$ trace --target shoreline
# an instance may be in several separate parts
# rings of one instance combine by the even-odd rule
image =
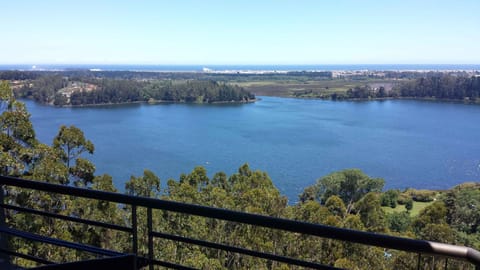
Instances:
[[[474,101],[469,100],[447,99],[442,99],[427,97],[394,97],[372,98],[350,98],[338,99],[334,100],[329,97],[307,97],[285,96],[272,96],[270,97],[278,97],[298,99],[313,100],[324,100],[340,102],[345,101],[357,101],[361,102],[368,101],[374,101],[397,100],[406,100],[427,101],[438,102],[457,103],[473,105],[480,105],[480,100]]]
[[[256,99],[251,99],[247,101],[227,101],[205,102],[200,103],[196,102],[176,101],[159,100],[149,101],[133,101],[129,102],[109,103],[84,104],[78,105],[56,105],[49,103],[42,103],[49,106],[63,108],[77,108],[86,107],[109,106],[123,105],[140,104],[147,104],[151,105],[160,104],[202,104],[210,105],[223,104],[245,104],[254,103],[262,99],[258,98],[254,98]],[[33,100],[37,103],[38,101]]]
[[[200,103],[196,102],[176,101],[161,100],[147,101],[137,101],[113,103],[81,104],[83,105],[55,105],[52,103],[42,103],[33,99],[33,98],[29,97],[26,99],[30,99],[36,102],[48,106],[63,108],[75,108],[90,107],[111,106],[115,106],[139,104],[147,104],[151,105],[160,104],[184,104],[213,105],[230,104],[235,105],[255,103],[262,100],[261,98],[257,98],[246,101],[227,101],[205,102]],[[420,101],[441,102],[462,104],[469,105],[480,105],[480,100],[475,101],[450,99],[443,99],[424,97],[394,97],[372,98],[347,98],[334,100],[329,97],[298,97],[294,96],[272,95],[266,95],[269,97],[286,98],[310,100],[319,100],[341,102],[345,101],[356,102],[381,101],[394,100],[409,100]]]

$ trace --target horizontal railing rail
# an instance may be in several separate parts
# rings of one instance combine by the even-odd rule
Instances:
[[[228,221],[297,233],[337,240],[415,253],[454,258],[467,261],[475,265],[476,269],[480,269],[480,252],[472,248],[429,241],[406,238],[335,227],[255,214],[178,202],[144,197],[139,197],[123,194],[88,189],[47,183],[39,181],[25,180],[12,177],[0,176],[0,185],[12,186],[67,195],[113,202],[132,206],[132,216],[136,216],[136,207],[144,207],[148,209],[149,245],[149,259],[154,262],[152,241],[153,237],[168,238],[172,240],[220,249],[239,253],[248,254],[282,262],[291,259],[267,253],[257,254],[253,251],[234,247],[225,245],[155,232],[151,229],[151,209],[158,209],[191,215]],[[132,218],[132,229],[134,234],[134,251],[136,251],[136,219]],[[311,264],[307,267],[322,269],[333,269],[322,265],[315,265]],[[128,231],[130,228],[120,226],[116,229]],[[13,208],[7,205],[0,205],[1,208]],[[101,225],[96,223],[92,220],[90,225]],[[289,262],[295,264],[293,260]],[[38,212],[33,214],[42,214]]]
[[[9,249],[0,248],[0,253],[2,253],[16,257],[22,258],[27,260],[36,262],[45,265],[54,264],[54,262],[40,258],[39,257],[13,251]]]
[[[73,270],[82,269],[107,269],[124,270],[128,270],[135,269],[137,262],[136,263],[137,258],[133,255],[129,254],[130,255],[121,255],[113,257],[96,259],[86,260],[79,262],[73,262],[57,264],[52,264],[34,268],[34,270],[62,270],[69,269]]]
[[[130,227],[123,226],[112,224],[84,219],[75,217],[56,214],[50,212],[37,210],[23,207],[0,203],[0,208],[8,209],[32,214],[42,216],[69,221],[95,226],[111,229],[124,232],[133,233],[133,229]]]
[[[192,244],[209,248],[219,249],[220,250],[238,253],[255,257],[284,263],[292,265],[300,266],[317,269],[334,270],[339,268],[332,267],[316,263],[309,262],[288,257],[271,254],[263,252],[259,252],[243,248],[228,246],[230,245],[221,244],[179,236],[168,234],[156,232],[152,232],[152,236],[184,243]]]
[[[69,248],[82,250],[88,252],[95,254],[106,256],[116,256],[125,255],[122,253],[91,246],[76,243],[47,237],[38,235],[31,233],[5,227],[0,227],[0,233],[4,233],[10,235],[35,241],[58,246]]]

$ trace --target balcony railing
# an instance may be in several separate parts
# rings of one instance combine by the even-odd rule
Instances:
[[[338,269],[331,266],[295,258],[219,243],[156,231],[153,229],[152,210],[156,209],[249,225],[295,233],[313,237],[320,237],[394,250],[398,250],[416,254],[417,258],[417,269],[423,269],[423,258],[429,257],[444,261],[444,269],[448,269],[449,261],[454,260],[462,260],[470,263],[472,269],[480,270],[480,252],[471,248],[435,242],[405,238],[309,223],[279,218],[222,209],[157,199],[131,196],[117,193],[107,192],[15,178],[0,176],[0,185],[22,188],[52,193],[111,202],[131,206],[131,219],[128,226],[112,224],[53,213],[7,204],[0,202],[0,207],[7,211],[23,212],[46,217],[110,229],[131,234],[131,250],[136,259],[131,269],[136,269],[147,266],[152,270],[155,265],[175,269],[194,269],[179,264],[158,259],[155,255],[154,242],[155,238],[165,239],[181,243],[216,249],[282,263],[290,265],[316,269]],[[0,234],[63,247],[95,254],[101,258],[125,258],[125,253],[51,238],[23,231],[4,225],[0,225]],[[137,212],[140,207],[146,209],[146,215],[147,255],[139,254],[139,221]],[[57,262],[53,262],[30,254],[23,254],[1,246],[0,251],[12,256],[34,261],[41,264],[54,266]]]

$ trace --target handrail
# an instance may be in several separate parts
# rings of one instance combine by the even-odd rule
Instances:
[[[127,195],[123,194],[52,184],[38,181],[26,180],[12,177],[0,176],[0,185],[6,185],[57,193],[66,195],[70,195],[144,207],[164,210],[222,220],[235,222],[298,233],[362,244],[416,253],[420,253],[466,260],[477,266],[480,266],[480,252],[472,248],[422,240],[418,240],[387,235],[335,227],[261,215],[210,207],[165,200]]]

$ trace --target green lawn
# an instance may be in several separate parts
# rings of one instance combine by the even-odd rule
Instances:
[[[393,82],[387,79],[368,79],[352,80],[339,78],[316,80],[301,80],[303,79],[293,80],[290,78],[279,78],[277,79],[254,80],[250,81],[230,81],[229,83],[243,87],[247,90],[252,92],[258,95],[291,97],[295,96],[295,92],[311,91],[311,93],[306,93],[301,96],[304,97],[317,97],[320,95],[329,95],[333,93],[337,93],[341,94],[346,92],[348,89],[368,84],[378,85],[382,84],[392,84]]]
[[[429,205],[433,203],[433,201],[431,202],[418,202],[414,201],[412,210],[410,212],[410,216],[413,217],[418,215],[420,211]],[[406,210],[404,205],[397,205],[397,207],[396,208],[386,207],[382,207],[385,211],[387,213],[402,212]]]

